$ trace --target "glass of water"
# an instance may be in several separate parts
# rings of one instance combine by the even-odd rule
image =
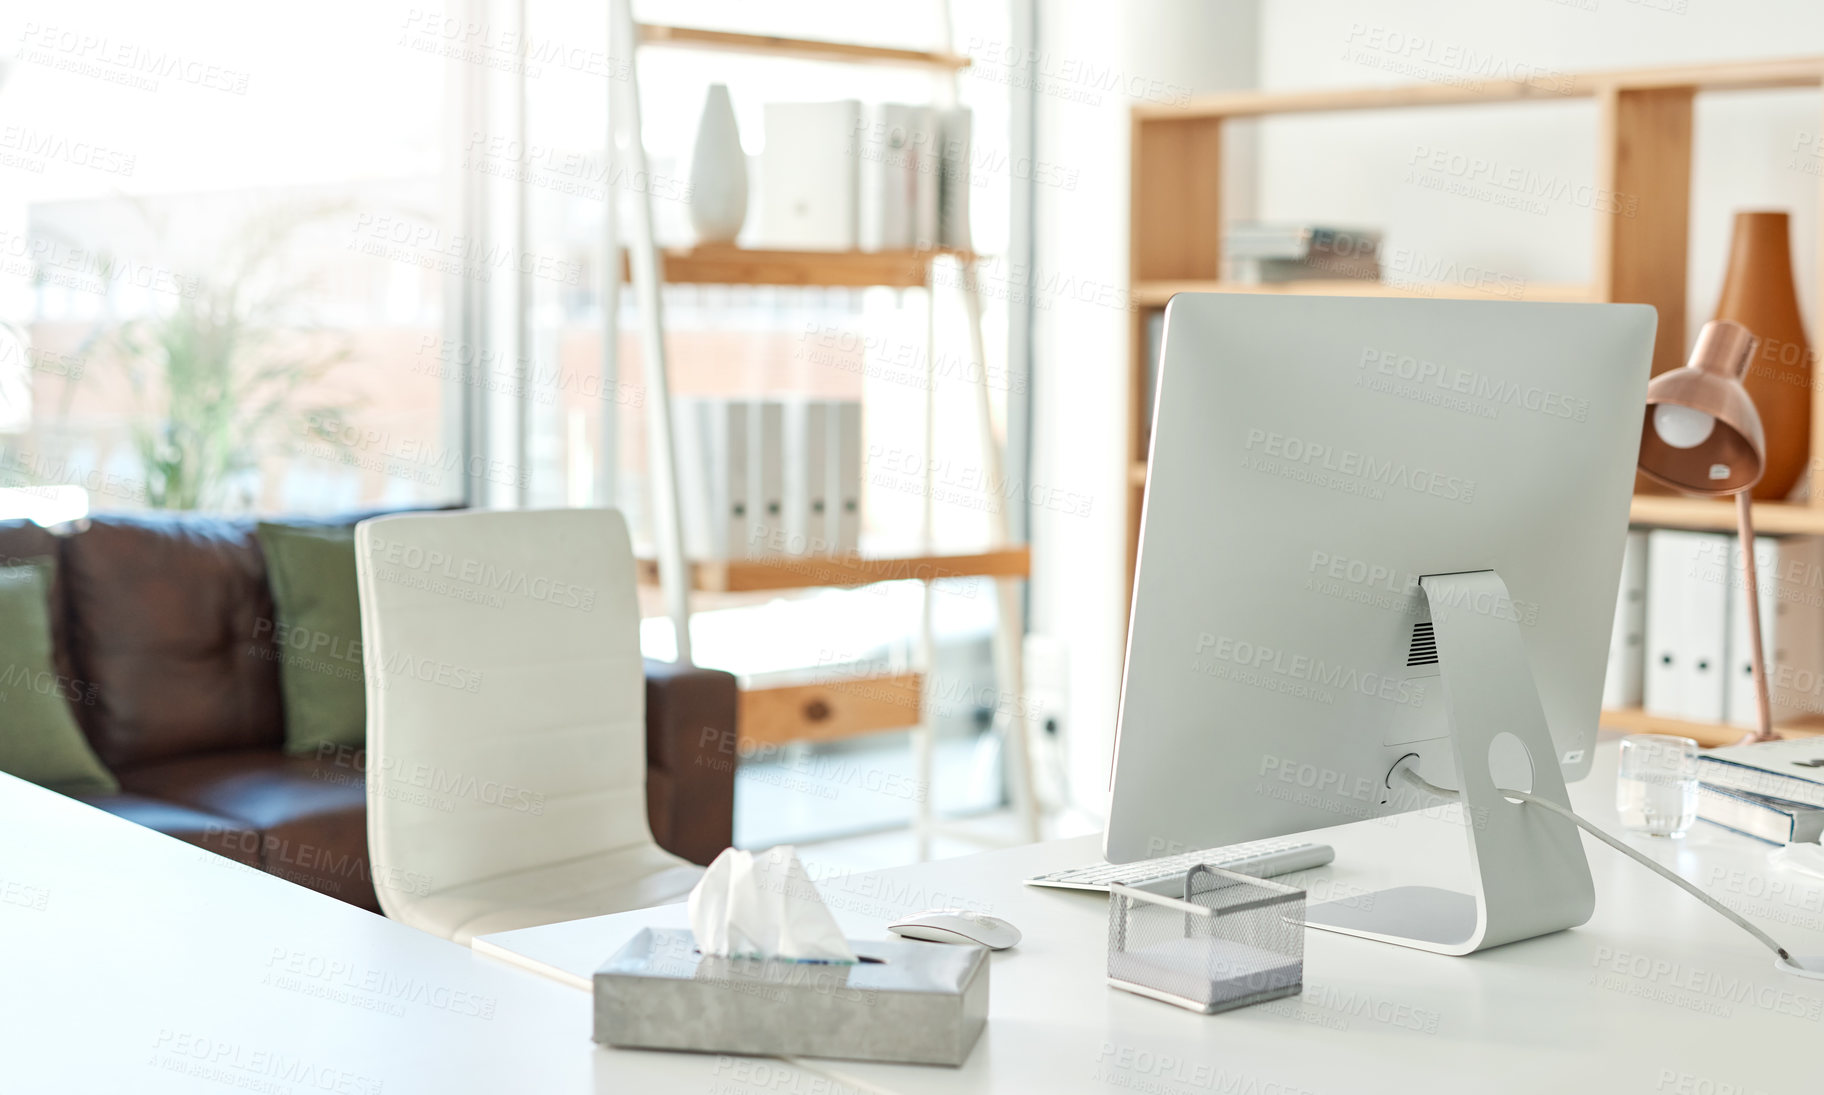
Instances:
[[[1615,803],[1624,829],[1649,835],[1676,838],[1683,837],[1695,821],[1698,801],[1697,742],[1687,738],[1656,735],[1631,735],[1621,741]]]

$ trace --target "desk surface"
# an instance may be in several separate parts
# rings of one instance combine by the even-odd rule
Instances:
[[[989,1025],[971,1059],[959,1070],[816,1060],[806,1065],[864,1091],[1098,1091],[1312,1093],[1475,1091],[1779,1095],[1820,1088],[1817,1047],[1824,1032],[1824,983],[1778,974],[1767,952],[1744,933],[1638,865],[1585,837],[1598,894],[1595,916],[1581,928],[1463,958],[1439,956],[1315,930],[1307,932],[1303,995],[1209,1018],[1106,987],[1105,896],[1025,887],[1022,877],[1097,859],[1098,839],[1082,838],[885,871],[817,879],[827,902],[851,936],[878,937],[898,913],[961,904],[1005,917],[1025,933],[1021,946],[993,956]],[[1766,927],[1796,953],[1824,954],[1824,882],[1769,866],[1769,846],[1702,824],[1684,841],[1634,841]],[[1468,848],[1455,806],[1341,827],[1317,835],[1338,851],[1334,864],[1297,876],[1315,900],[1349,900],[1394,883],[1466,886]],[[685,925],[680,905],[484,937],[477,951],[539,971],[571,989],[571,1029],[582,1027],[590,1014],[588,975],[643,925]],[[787,1064],[721,1060],[717,1079],[729,1092],[818,1089]],[[1594,773],[1571,789],[1579,812],[1617,830],[1612,798],[1616,745],[1602,744]],[[632,1063],[656,1054],[597,1050]]]
[[[618,1054],[591,1046],[589,999],[573,989],[481,957],[461,947],[206,852],[9,776],[0,775],[0,1091],[22,1095],[270,1092],[276,1095],[450,1093],[708,1091],[717,1076],[715,1059],[657,1054]]]

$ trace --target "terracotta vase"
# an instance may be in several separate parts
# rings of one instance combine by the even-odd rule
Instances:
[[[1789,214],[1775,211],[1738,211],[1725,279],[1714,318],[1732,320],[1748,328],[1760,340],[1744,381],[1764,426],[1767,454],[1764,475],[1751,493],[1755,500],[1786,499],[1806,471],[1809,454],[1813,362],[1796,297],[1790,251]]]

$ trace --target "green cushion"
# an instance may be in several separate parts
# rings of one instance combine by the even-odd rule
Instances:
[[[365,738],[366,712],[355,551],[352,526],[261,523],[256,530],[265,557],[276,610],[271,634],[278,650],[281,694],[285,718],[285,749],[294,754],[313,753],[325,745],[361,747]]]
[[[70,702],[93,702],[94,694],[89,685],[58,675],[53,658],[48,598],[52,577],[52,563],[48,558],[0,568],[0,770],[67,795],[118,792],[119,784],[88,745],[72,713]]]

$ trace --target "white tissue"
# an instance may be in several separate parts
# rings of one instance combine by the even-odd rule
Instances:
[[[852,964],[858,961],[791,846],[781,846],[756,854],[727,848],[712,862],[688,898],[689,922],[699,950],[706,955],[767,958]]]

